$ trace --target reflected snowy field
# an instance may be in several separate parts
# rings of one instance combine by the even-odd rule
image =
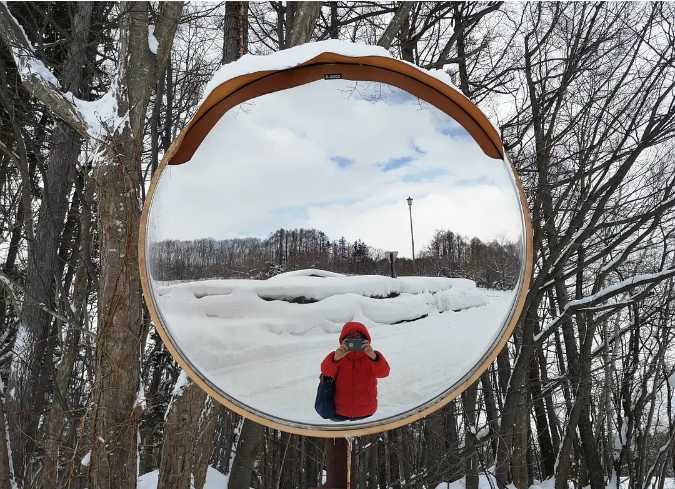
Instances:
[[[463,126],[440,109],[397,87],[380,82],[324,79],[250,99],[228,110],[218,119],[188,162],[163,169],[149,213],[147,252],[152,294],[165,329],[185,360],[229,399],[267,417],[316,426],[348,424],[323,420],[313,409],[322,359],[337,347],[339,334],[345,322],[359,321],[369,329],[373,347],[384,355],[391,368],[390,375],[378,381],[378,411],[361,424],[405,414],[437,398],[474,370],[504,332],[520,282],[523,249],[522,216],[510,164],[487,155]]]
[[[280,274],[266,280],[213,280],[173,283],[154,282],[155,296],[171,336],[202,374],[230,396],[269,415],[302,423],[331,424],[315,414],[314,403],[321,361],[327,353],[337,347],[339,333],[344,323],[352,320],[364,323],[371,333],[373,347],[383,353],[391,366],[390,376],[378,381],[378,411],[366,421],[376,421],[408,411],[446,391],[474,366],[499,335],[502,324],[494,318],[506,318],[511,307],[514,292],[476,288],[475,283],[467,279],[432,277],[349,276],[317,270],[302,270]]]

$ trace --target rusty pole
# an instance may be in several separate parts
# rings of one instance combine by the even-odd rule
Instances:
[[[354,463],[352,455],[352,441],[345,438],[337,438],[335,439],[327,439],[326,446],[326,461],[327,477],[325,486],[321,489],[356,489]]]

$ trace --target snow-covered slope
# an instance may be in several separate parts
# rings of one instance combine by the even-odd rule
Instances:
[[[313,270],[279,275],[267,280],[212,280],[174,284],[153,283],[157,301],[170,332],[189,359],[213,382],[234,398],[265,413],[303,423],[327,423],[314,412],[313,406],[321,360],[336,347],[340,330],[346,321],[362,321],[371,331],[373,347],[383,353],[391,365],[390,377],[379,380],[379,411],[367,421],[385,418],[413,408],[441,393],[458,380],[477,362],[496,337],[511,306],[514,293],[480,289],[470,280],[435,277],[344,276]],[[302,303],[290,302],[302,296]]]

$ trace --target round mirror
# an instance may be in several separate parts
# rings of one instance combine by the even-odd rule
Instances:
[[[510,336],[525,294],[531,268],[529,226],[522,194],[511,166],[475,117],[458,107],[457,102],[421,81],[393,71],[353,63],[320,63],[272,73],[220,97],[218,103],[201,112],[177,142],[155,176],[145,211],[141,239],[145,295],[154,320],[171,352],[190,376],[223,404],[259,422],[287,431],[322,436],[375,432],[404,424],[433,411],[460,393],[481,375]],[[335,415],[321,416],[315,406],[320,375],[325,375],[323,387],[334,392]],[[393,66],[411,66],[389,59]]]

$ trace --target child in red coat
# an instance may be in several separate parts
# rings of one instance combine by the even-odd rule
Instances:
[[[343,326],[339,339],[340,345],[335,351],[328,354],[321,364],[321,374],[335,379],[335,406],[338,416],[337,420],[365,418],[374,414],[377,408],[377,378],[383,378],[388,376],[390,368],[382,353],[373,350],[370,344],[371,338],[367,329],[361,322],[348,322]],[[360,336],[363,340],[363,348],[359,351],[348,351],[345,340]]]

